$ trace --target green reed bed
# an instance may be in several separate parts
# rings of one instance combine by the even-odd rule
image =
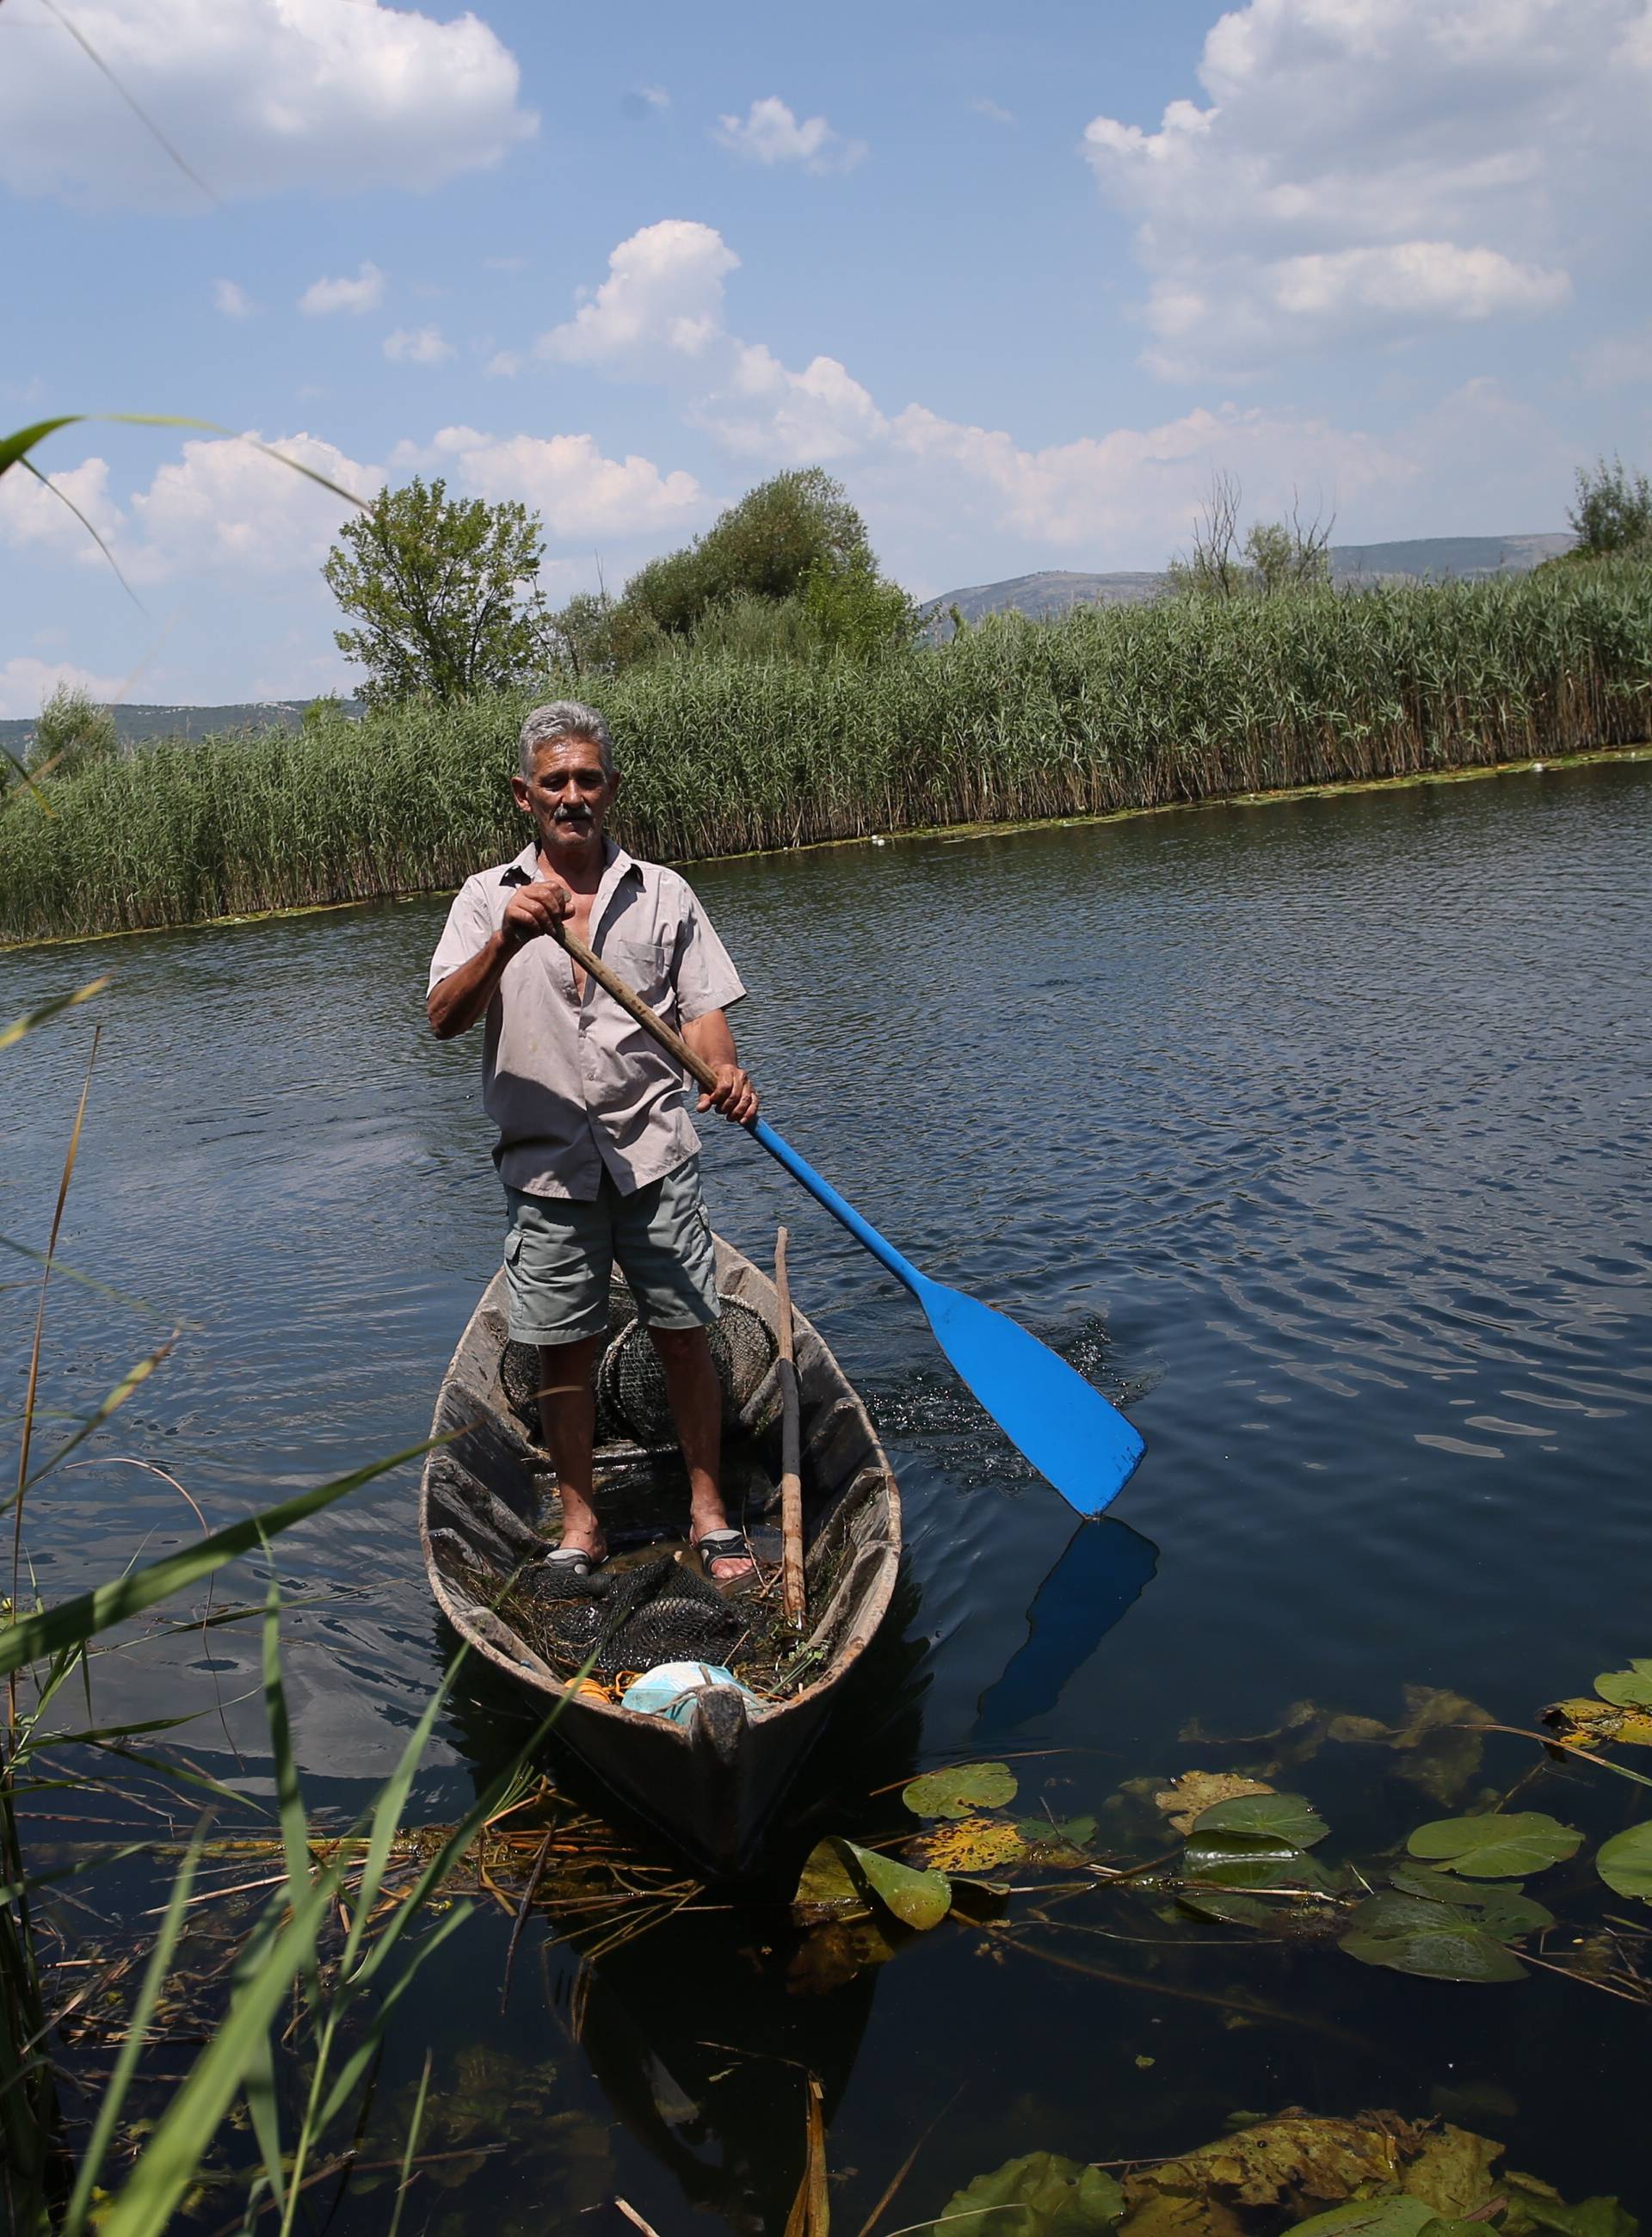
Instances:
[[[1313,594],[1268,602],[1173,601],[1146,608],[1080,610],[1050,624],[1006,620],[868,665],[846,657],[780,662],[697,652],[667,657],[581,690],[604,704],[621,742],[624,782],[619,826],[628,844],[652,857],[683,860],[935,825],[1104,812],[1292,786],[1405,775],[1633,742],[1652,729],[1652,569],[1609,563],[1500,583]],[[304,730],[160,744],[60,782],[0,819],[0,938],[19,940],[119,930],[446,888],[521,842],[506,784],[516,725],[532,695],[573,686],[555,678],[540,692],[325,722]]]

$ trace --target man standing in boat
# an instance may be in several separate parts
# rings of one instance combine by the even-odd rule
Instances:
[[[608,725],[596,709],[565,700],[535,709],[524,722],[513,794],[535,833],[519,857],[472,875],[457,894],[431,966],[426,1012],[437,1038],[453,1039],[485,1018],[484,1101],[500,1133],[495,1156],[508,1201],[509,1336],[539,1349],[542,1427],[558,1469],[564,1522],[563,1544],[551,1558],[586,1574],[607,1552],[592,1497],[595,1371],[607,1331],[611,1268],[618,1259],[660,1360],[691,1488],[690,1535],[716,1582],[730,1582],[753,1568],[744,1536],[730,1526],[720,1488],[721,1389],[705,1331],[718,1317],[712,1234],[699,1183],[698,1146],[681,1069],[547,934],[564,921],[664,1018],[717,1076],[697,1105],[743,1123],[757,1112],[758,1095],[739,1062],[725,1012],[746,990],[690,886],[671,869],[631,859],[603,830],[619,785]]]

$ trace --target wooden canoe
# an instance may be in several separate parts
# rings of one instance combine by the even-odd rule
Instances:
[[[439,1393],[432,1433],[449,1439],[428,1456],[420,1487],[420,1532],[430,1587],[444,1614],[473,1651],[532,1694],[564,1702],[556,1732],[618,1797],[671,1838],[707,1877],[734,1877],[750,1869],[776,1805],[825,1723],[839,1690],[889,1614],[899,1565],[901,1524],[896,1482],[866,1410],[817,1331],[793,1310],[802,1439],[808,1645],[815,1649],[798,1691],[755,1708],[743,1693],[724,1685],[704,1690],[685,1726],[569,1689],[489,1600],[482,1580],[497,1578],[500,1589],[554,1543],[559,1525],[549,1457],[527,1422],[533,1408],[507,1396],[505,1274],[490,1283],[460,1341]],[[737,1400],[742,1422],[754,1429],[740,1455],[748,1486],[745,1526],[777,1504],[780,1472],[776,1370],[770,1362]],[[629,1462],[629,1481],[664,1480],[650,1514],[657,1537],[679,1536],[686,1516],[667,1523],[668,1507],[686,1505],[679,1462],[668,1502],[672,1454],[652,1468],[635,1445],[605,1440],[598,1420],[598,1495],[613,1542],[615,1516],[602,1488],[605,1467]],[[757,1314],[771,1336],[777,1325],[776,1296],[770,1278],[721,1237],[717,1238],[717,1282],[725,1303]]]

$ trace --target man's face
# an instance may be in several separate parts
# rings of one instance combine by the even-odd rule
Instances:
[[[599,842],[605,817],[618,789],[618,779],[605,776],[600,749],[584,739],[563,737],[535,749],[532,778],[513,777],[512,787],[519,806],[532,817],[541,850],[553,867],[560,858],[585,860],[588,847]]]

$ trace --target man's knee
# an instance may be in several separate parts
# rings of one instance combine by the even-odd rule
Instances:
[[[688,1362],[710,1357],[709,1343],[706,1329],[702,1324],[680,1329],[650,1325],[649,1335],[663,1362],[669,1364],[678,1361]]]

